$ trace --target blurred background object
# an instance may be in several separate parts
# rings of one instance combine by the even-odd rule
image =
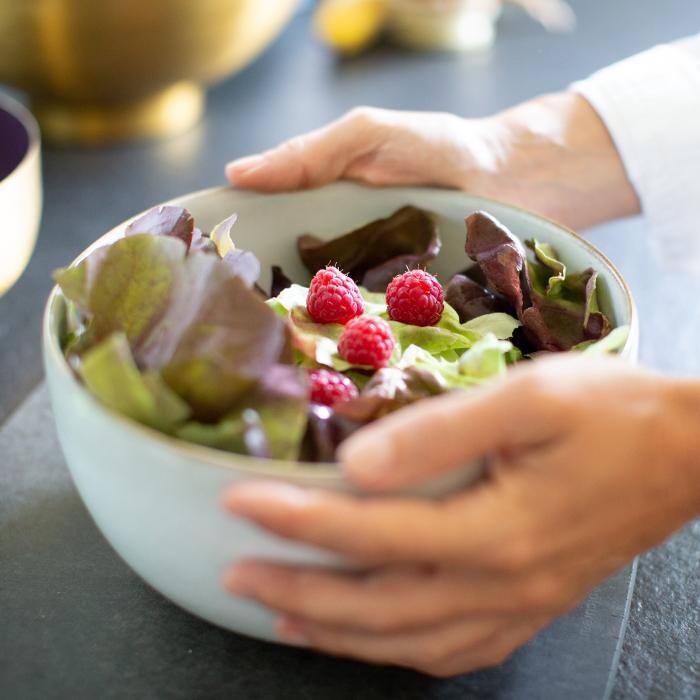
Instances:
[[[315,17],[316,31],[323,40],[341,53],[355,53],[369,46],[384,29],[399,43],[414,49],[436,50],[478,51],[488,49],[494,42],[497,21],[504,4],[511,4],[519,7],[550,31],[557,32],[571,31],[575,25],[575,14],[565,0],[320,0]]]
[[[203,109],[205,83],[221,78],[246,65],[277,36],[294,13],[299,0],[6,0],[0,4],[0,81],[28,92],[32,108],[47,139],[62,142],[90,142],[129,137],[161,136],[183,132],[199,119]]]
[[[35,120],[23,106],[8,96],[0,95],[0,212],[2,216],[2,228],[0,232],[0,297],[4,294],[20,275],[26,266],[33,251],[39,226],[42,203],[42,194],[39,131]]]

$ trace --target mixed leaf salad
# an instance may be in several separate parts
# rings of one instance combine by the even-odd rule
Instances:
[[[260,264],[255,255],[234,245],[235,214],[206,234],[199,230],[187,209],[161,205],[128,225],[123,238],[92,252],[77,264],[54,273],[67,303],[62,347],[72,368],[91,393],[107,407],[152,428],[187,441],[241,454],[289,460],[332,461],[338,444],[360,426],[418,400],[456,390],[464,390],[504,374],[508,366],[544,352],[577,351],[596,353],[619,350],[627,338],[627,328],[614,328],[597,305],[596,270],[568,271],[551,246],[533,239],[524,244],[489,214],[476,211],[467,218],[464,269],[443,284],[427,272],[442,247],[438,229],[432,214],[411,206],[329,241],[306,234],[298,238],[298,252],[312,279],[293,283],[278,266],[273,269],[270,295],[259,287]]]

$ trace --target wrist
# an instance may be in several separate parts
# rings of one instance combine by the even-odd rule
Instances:
[[[500,132],[507,135],[507,158],[499,176],[509,182],[518,204],[535,210],[575,228],[582,228],[608,220],[638,213],[640,209],[638,197],[627,176],[623,164],[606,127],[591,105],[582,97],[572,91],[540,97],[501,113],[493,118]]]

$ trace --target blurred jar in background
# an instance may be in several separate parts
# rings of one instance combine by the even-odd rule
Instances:
[[[484,50],[492,46],[495,36],[495,25],[502,8],[502,0],[390,0],[389,9],[388,28],[397,41],[412,48],[472,51]]]
[[[426,50],[484,51],[490,48],[496,36],[496,23],[505,4],[517,6],[550,31],[559,32],[571,31],[575,26],[575,14],[565,0],[319,0],[314,17],[315,29],[320,38],[339,52],[346,54],[357,53],[368,47],[386,30],[395,41],[413,49]]]

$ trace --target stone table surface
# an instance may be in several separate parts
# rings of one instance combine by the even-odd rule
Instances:
[[[516,12],[505,12],[495,48],[489,56],[418,54],[382,46],[354,59],[340,61],[309,37],[307,16],[296,19],[270,51],[241,74],[211,90],[206,118],[191,132],[163,142],[112,145],[89,149],[45,147],[44,152],[45,208],[37,250],[24,276],[0,301],[0,697],[304,697],[436,697],[696,698],[700,697],[700,523],[695,523],[640,558],[633,593],[627,595],[633,569],[626,569],[597,590],[580,609],[548,629],[502,669],[452,681],[435,681],[409,672],[374,668],[247,640],[191,618],[154,593],[124,566],[97,532],[73,488],[56,443],[42,378],[39,339],[41,308],[50,287],[50,271],[69,260],[102,232],[151,204],[222,181],[222,167],[229,158],[265,148],[289,136],[320,125],[359,103],[406,109],[446,110],[469,116],[485,115],[545,91],[554,91],[604,65],[657,43],[700,31],[700,4],[681,0],[579,0],[573,3],[580,19],[575,34],[552,36]],[[700,335],[699,279],[662,267],[652,255],[643,221],[635,219],[599,227],[588,234],[619,266],[634,292],[641,316],[641,361],[648,366],[677,375],[698,375]],[[626,605],[630,615],[623,641]]]

